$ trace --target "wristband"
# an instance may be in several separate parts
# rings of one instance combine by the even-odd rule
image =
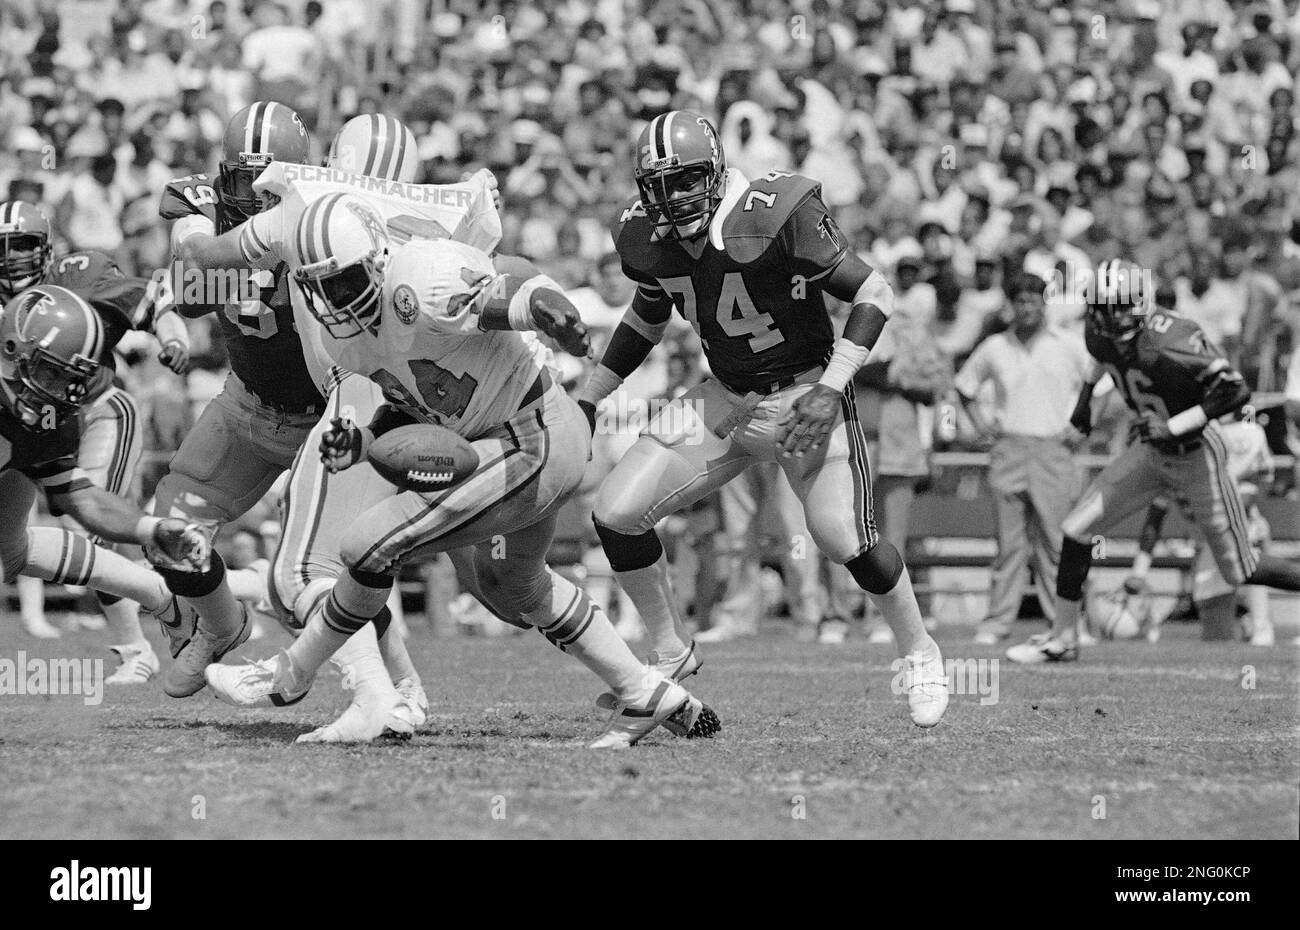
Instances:
[[[135,530],[136,539],[143,545],[152,545],[154,541],[154,535],[158,526],[162,523],[162,519],[150,516],[144,516],[137,522]]]
[[[838,392],[843,392],[852,378],[867,360],[870,349],[842,338],[837,341],[831,358],[827,364],[819,383]]]
[[[1198,405],[1173,416],[1168,420],[1167,426],[1172,436],[1179,437],[1202,427],[1208,423],[1208,417],[1203,407]]]
[[[540,288],[548,288],[563,295],[563,288],[548,275],[538,274],[526,280],[511,298],[507,314],[509,328],[518,331],[532,330],[536,328],[531,311],[531,299],[533,292]]]
[[[623,384],[624,379],[603,364],[599,364],[593,371],[586,383],[579,391],[576,399],[580,401],[586,401],[595,407]]]

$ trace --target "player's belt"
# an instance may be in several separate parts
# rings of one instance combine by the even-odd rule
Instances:
[[[1199,434],[1190,438],[1179,440],[1170,439],[1166,440],[1151,440],[1150,444],[1159,451],[1165,454],[1178,455],[1186,454],[1200,449],[1203,444],[1202,438]]]
[[[324,401],[310,404],[285,404],[266,401],[248,386],[244,385],[245,389],[263,406],[285,415],[320,415],[324,409]]]
[[[824,367],[820,365],[799,373],[771,381],[755,383],[747,383],[744,387],[728,384],[724,381],[724,385],[735,393],[744,395],[753,392],[765,395],[769,395],[801,383],[809,383],[818,379],[824,371]]]

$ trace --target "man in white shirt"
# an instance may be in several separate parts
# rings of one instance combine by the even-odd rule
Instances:
[[[1022,273],[1012,284],[1013,324],[1008,331],[993,335],[978,345],[957,376],[956,387],[967,412],[978,431],[991,441],[989,481],[997,500],[998,553],[993,565],[989,611],[975,638],[978,644],[994,644],[1010,634],[1023,594],[1026,569],[1033,560],[1039,601],[1049,619],[1056,613],[1053,598],[1062,536],[1061,523],[1081,490],[1080,475],[1072,455],[1083,437],[1069,425],[1070,414],[1092,363],[1080,334],[1045,326],[1044,282],[1036,276]],[[994,419],[990,424],[974,401],[986,383],[993,386]]]

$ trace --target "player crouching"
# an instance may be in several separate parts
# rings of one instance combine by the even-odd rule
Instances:
[[[337,365],[381,384],[388,399],[367,428],[341,421],[322,441],[321,458],[334,470],[358,464],[377,437],[410,423],[440,424],[469,442],[479,465],[463,479],[438,490],[401,490],[362,512],[340,543],[345,572],[290,649],[267,661],[243,666],[209,665],[206,680],[220,699],[243,707],[263,703],[269,694],[300,693],[331,655],[381,613],[401,564],[411,557],[473,546],[477,596],[504,620],[538,629],[551,643],[579,660],[602,679],[618,699],[610,724],[593,749],[631,746],[661,724],[678,736],[710,736],[719,728],[714,714],[680,685],[636,659],[600,609],[578,588],[545,564],[559,510],[581,483],[591,441],[581,411],[550,378],[536,344],[525,340],[519,330],[541,329],[575,354],[588,351],[587,334],[572,306],[549,279],[498,273],[486,253],[458,242],[417,239],[394,247],[379,211],[358,195],[330,193],[309,205],[292,234],[291,263],[312,315],[299,326],[319,324],[321,343]],[[430,454],[444,454],[432,432]]]

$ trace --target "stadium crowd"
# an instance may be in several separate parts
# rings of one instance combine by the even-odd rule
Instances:
[[[880,478],[911,490],[928,475],[934,449],[981,441],[959,413],[953,377],[981,340],[1009,324],[1010,305],[1002,285],[1024,269],[1048,278],[1121,254],[1154,271],[1159,303],[1196,320],[1262,392],[1288,392],[1300,409],[1300,178],[1295,101],[1300,54],[1300,3],[1295,0],[1105,0],[1073,7],[1042,0],[459,0],[6,0],[0,17],[0,196],[41,203],[68,247],[111,252],[127,272],[148,275],[168,262],[168,239],[156,206],[167,179],[214,167],[225,119],[253,98],[283,100],[301,113],[319,149],[351,115],[383,111],[403,118],[416,133],[425,181],[447,183],[483,166],[500,178],[506,229],[501,251],[525,254],[570,288],[594,330],[612,331],[632,293],[610,251],[609,224],[633,196],[632,141],[646,118],[670,108],[696,109],[717,121],[729,164],[751,177],[782,167],[816,178],[845,233],[894,283],[899,305],[887,366],[865,369],[858,388]],[[680,538],[704,540],[696,552],[741,554],[700,579],[721,576],[715,622],[741,630],[757,616],[749,512],[780,493],[754,483],[679,523]],[[219,332],[193,323],[194,365],[186,387],[194,405],[178,403],[173,376],[141,351],[126,377],[150,407],[150,443],[160,464],[220,379],[223,361]],[[700,376],[701,353],[683,324],[634,388],[644,397],[671,393]],[[831,608],[816,572],[791,604],[810,623]],[[1052,325],[1076,326],[1083,308],[1062,298],[1048,309]],[[1275,453],[1287,452],[1282,417],[1269,433]]]

